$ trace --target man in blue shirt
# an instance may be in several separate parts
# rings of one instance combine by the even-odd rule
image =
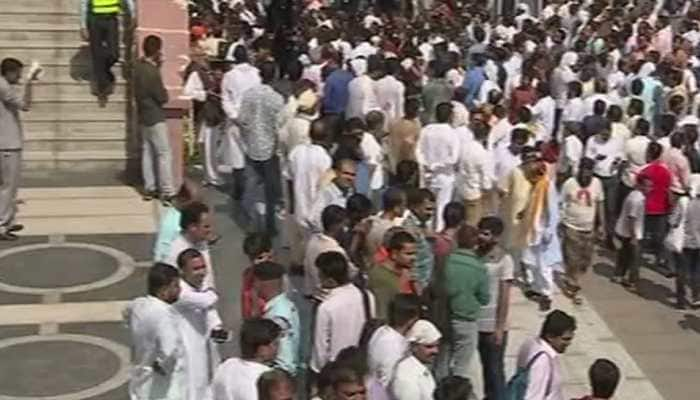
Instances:
[[[297,308],[285,292],[284,285],[284,279],[285,270],[283,266],[273,262],[264,262],[254,266],[253,274],[255,279],[254,284],[259,296],[265,301],[263,313],[263,318],[272,320],[283,329],[275,362],[275,366],[284,370],[294,377],[299,370],[300,352],[300,320]]]
[[[332,71],[326,78],[323,92],[322,111],[324,115],[334,115],[343,116],[347,107],[349,96],[348,86],[350,82],[354,77],[352,73],[342,68],[342,55],[338,53],[334,53],[328,62],[327,68]]]
[[[475,53],[472,57],[472,65],[467,71],[463,82],[463,86],[467,91],[467,95],[464,101],[468,109],[472,110],[475,106],[474,102],[478,97],[481,86],[486,79],[486,76],[484,68],[485,62],[485,57],[483,53]]]

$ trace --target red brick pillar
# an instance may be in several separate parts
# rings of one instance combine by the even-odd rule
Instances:
[[[173,154],[173,172],[175,184],[178,188],[182,181],[184,165],[183,148],[183,117],[188,114],[190,105],[188,101],[179,100],[183,85],[182,78],[180,74],[187,62],[182,58],[189,55],[189,18],[186,6],[186,1],[178,0],[138,0],[136,5],[138,26],[136,30],[137,55],[141,57],[141,44],[144,38],[153,34],[161,37],[164,43],[162,73],[164,83],[169,93],[170,101],[166,106],[166,114]]]

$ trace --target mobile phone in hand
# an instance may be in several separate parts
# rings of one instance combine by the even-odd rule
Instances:
[[[231,332],[223,329],[217,329],[211,331],[210,336],[213,341],[217,343],[224,343],[229,341],[231,336]]]

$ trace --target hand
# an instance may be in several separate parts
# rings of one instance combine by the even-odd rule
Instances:
[[[160,375],[165,376],[166,374],[157,361],[154,361],[153,365],[152,363],[152,368],[154,372]]]
[[[87,28],[81,28],[80,32],[81,36],[81,37],[84,41],[88,41],[89,39],[89,32]]]
[[[35,69],[30,76],[30,79],[28,80],[33,81],[38,80],[38,79],[40,75],[43,71],[43,68],[39,67]]]
[[[492,343],[497,346],[501,346],[503,342],[504,334],[503,330],[499,329],[497,329],[493,334],[491,337]]]

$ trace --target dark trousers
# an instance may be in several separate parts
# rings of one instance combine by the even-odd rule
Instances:
[[[639,277],[639,258],[640,250],[638,245],[633,244],[631,239],[619,237],[621,244],[621,248],[618,250],[615,275],[619,277],[627,277],[630,282],[634,284],[638,283]]]
[[[700,299],[699,292],[700,288],[699,285],[700,253],[700,249],[693,249],[685,248],[682,253],[673,253],[677,275],[676,280],[676,293],[678,303],[683,304],[687,303],[686,291],[689,287],[693,301]]]
[[[646,215],[645,220],[645,237],[648,241],[648,248],[652,251],[656,258],[656,264],[658,268],[668,268],[667,263],[667,250],[663,243],[668,233],[668,215],[662,214],[664,215]]]
[[[116,14],[112,15],[91,15],[88,19],[89,41],[93,70],[93,79],[99,92],[104,92],[115,80],[114,74],[111,71],[112,66],[119,60],[119,21]]]
[[[498,346],[494,344],[492,339],[494,334],[490,332],[479,332],[478,345],[478,349],[482,366],[482,370],[484,386],[484,398],[487,400],[505,400],[505,391],[506,385],[504,367],[504,356],[507,343],[508,332],[504,332],[502,344]]]
[[[265,227],[267,235],[274,236],[277,234],[276,227],[276,206],[279,204],[282,197],[281,176],[279,160],[276,155],[271,158],[263,161],[258,161],[247,158],[247,163],[255,173],[260,182],[263,186],[263,190],[265,199]]]
[[[617,198],[615,212],[617,216],[621,213],[624,202],[626,197],[634,190],[623,183],[621,181],[618,187]]]
[[[606,225],[605,226],[606,233],[608,238],[612,238],[614,234],[614,229],[616,221],[616,208],[617,190],[619,185],[617,177],[603,177],[597,176],[601,182],[605,197],[604,205]]]

